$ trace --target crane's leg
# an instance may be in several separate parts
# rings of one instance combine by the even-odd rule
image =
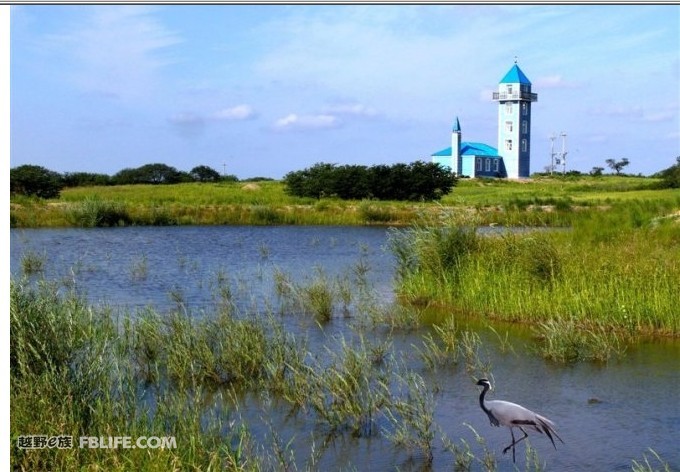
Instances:
[[[513,459],[513,463],[515,463],[515,445],[516,443],[512,429],[511,430],[511,436],[513,441],[512,444]]]
[[[507,453],[507,452],[511,447],[513,451],[513,462],[515,462],[515,445],[528,437],[528,435],[524,429],[520,427],[518,428],[523,432],[524,436],[518,440],[515,440],[513,429],[514,428],[510,428],[512,440],[512,443],[503,450],[503,454]]]

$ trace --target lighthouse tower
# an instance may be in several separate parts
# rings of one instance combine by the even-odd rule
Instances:
[[[537,94],[531,92],[531,83],[515,62],[514,65],[502,79],[499,84],[498,92],[493,92],[493,99],[499,103],[498,120],[498,152],[503,158],[508,178],[514,179],[530,177],[530,141],[531,119],[531,103],[537,101]]]

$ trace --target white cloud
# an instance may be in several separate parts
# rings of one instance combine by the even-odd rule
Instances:
[[[256,117],[256,112],[250,105],[242,104],[229,108],[225,108],[217,111],[211,115],[211,118],[215,120],[244,120],[251,119]]]
[[[228,121],[240,121],[252,119],[256,117],[256,113],[250,105],[243,104],[229,108],[225,108],[209,114],[202,114],[188,111],[177,113],[169,117],[168,120],[180,134],[187,136],[194,136],[203,131],[206,127],[212,123]]]
[[[339,126],[340,122],[336,116],[327,114],[307,115],[298,115],[293,113],[277,120],[274,124],[274,129],[279,131],[294,130],[310,130],[335,128]]]
[[[371,8],[367,10],[378,16],[384,11],[389,16],[377,22],[371,17],[360,16],[354,8],[334,9],[332,15],[305,15],[309,10],[268,23],[265,31],[272,42],[266,53],[254,65],[255,78],[300,87],[308,95],[319,92],[328,96],[336,95],[356,97],[359,103],[374,102],[387,117],[411,118],[430,117],[434,106],[461,102],[479,89],[479,85],[492,87],[511,65],[497,62],[494,54],[482,55],[478,51],[493,51],[497,54],[496,37],[505,34],[483,15],[471,15],[467,20],[480,25],[479,30],[486,33],[475,38],[475,47],[465,48],[451,46],[469,43],[469,32],[454,27],[462,21],[457,17],[462,13],[471,14],[469,9],[454,7],[442,8],[440,17],[448,18],[453,26],[442,28],[433,25],[424,32],[420,23],[431,20],[430,9],[391,7],[384,9]],[[330,107],[327,112],[340,114],[369,110],[349,107],[340,113]],[[461,64],[477,64],[472,72]],[[439,23],[447,23],[441,18],[437,18]]]

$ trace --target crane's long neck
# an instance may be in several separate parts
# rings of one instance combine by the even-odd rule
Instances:
[[[491,415],[491,414],[490,410],[486,407],[484,402],[485,396],[488,390],[489,390],[489,386],[488,385],[484,385],[483,389],[480,395],[479,400],[480,406],[485,413],[487,413],[487,415]]]
[[[499,421],[485,405],[484,401],[486,393],[489,389],[489,385],[484,385],[483,389],[480,395],[479,400],[480,406],[487,415],[492,425],[499,426]]]

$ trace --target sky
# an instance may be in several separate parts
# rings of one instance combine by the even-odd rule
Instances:
[[[566,133],[567,169],[588,172],[594,167],[606,167],[605,159],[630,159],[626,172],[648,175],[673,165],[680,152],[680,5],[158,5],[145,5],[12,5],[10,11],[10,167],[33,163],[58,172],[88,172],[112,175],[123,169],[159,162],[186,172],[201,164],[242,179],[256,177],[278,178],[321,162],[370,165],[429,160],[431,154],[451,145],[451,127],[458,116],[464,141],[478,141],[497,147],[497,103],[490,97],[515,60],[531,82],[539,101],[532,104],[531,172],[542,172],[550,162],[551,135]],[[561,151],[561,138],[554,145]]]

